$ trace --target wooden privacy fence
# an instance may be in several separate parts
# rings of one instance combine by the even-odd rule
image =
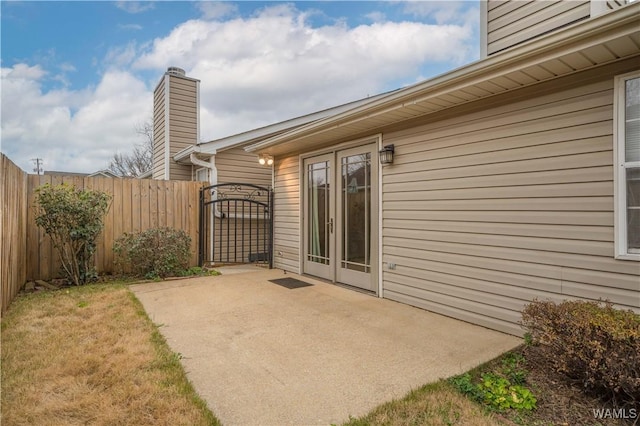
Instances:
[[[16,296],[26,279],[27,266],[26,257],[27,199],[27,174],[2,154],[0,160],[0,223],[0,296],[1,312],[5,311],[12,299]]]
[[[110,209],[104,220],[104,228],[97,242],[95,266],[99,274],[114,273],[113,242],[124,233],[131,233],[157,227],[169,227],[185,231],[191,238],[191,265],[197,265],[199,233],[198,225],[199,191],[203,186],[203,182],[149,180],[47,175],[28,175],[2,154],[0,158],[0,199],[2,206],[0,213],[0,302],[3,313],[26,281],[41,279],[45,280],[60,277],[61,263],[49,237],[35,223],[35,189],[47,183],[54,185],[65,183],[83,189],[101,190],[112,195]]]
[[[104,228],[97,242],[95,266],[99,274],[109,274],[114,272],[114,254],[112,249],[114,241],[124,233],[138,232],[157,227],[169,227],[185,231],[191,238],[191,255],[190,264],[197,265],[199,189],[204,185],[200,182],[172,181],[67,176],[29,175],[28,180],[27,249],[27,280],[56,278],[60,275],[60,264],[57,253],[49,237],[45,235],[43,230],[35,225],[34,192],[36,188],[47,183],[54,185],[64,183],[83,189],[99,190],[112,195],[110,208],[104,220]]]

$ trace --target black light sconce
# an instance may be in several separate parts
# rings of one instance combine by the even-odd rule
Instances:
[[[380,164],[384,165],[387,164],[391,164],[393,163],[394,155],[394,145],[392,144],[390,145],[386,145],[383,149],[379,151],[379,158]]]

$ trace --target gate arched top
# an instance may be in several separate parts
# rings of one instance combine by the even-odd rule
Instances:
[[[249,201],[267,207],[271,207],[270,196],[273,191],[271,188],[248,183],[225,183],[221,184],[211,185],[201,189],[201,198],[205,204],[210,204],[222,201]],[[211,197],[207,201],[205,198],[205,193]]]

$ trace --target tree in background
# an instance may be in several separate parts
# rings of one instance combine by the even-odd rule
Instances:
[[[97,278],[92,259],[96,249],[96,241],[103,228],[104,217],[109,209],[111,196],[105,192],[87,189],[83,190],[64,184],[53,186],[48,183],[35,190],[36,212],[36,224],[44,229],[45,233],[49,236],[60,257],[64,274],[74,285],[82,285]]]
[[[153,154],[153,126],[152,122],[148,121],[141,124],[135,125],[135,132],[143,137],[143,142],[135,145],[133,151],[127,154],[117,153],[114,154],[108,167],[109,170],[119,176],[126,177],[136,177],[147,171],[151,170]]]

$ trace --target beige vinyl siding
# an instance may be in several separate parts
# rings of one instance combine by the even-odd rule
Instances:
[[[299,164],[299,159],[297,155],[284,158],[276,158],[275,165],[275,204],[274,227],[274,267],[298,273],[300,272],[299,263],[301,239],[300,230],[300,194],[301,186]]]
[[[183,78],[171,75],[168,75],[169,80],[170,94],[169,100],[170,132],[169,138],[170,142],[170,180],[192,180],[193,174],[191,166],[179,164],[173,161],[173,156],[181,150],[197,143],[197,111],[198,107],[197,102],[197,80]]]
[[[154,125],[153,132],[153,138],[154,142],[153,151],[152,174],[152,179],[164,179],[165,170],[164,169],[164,157],[165,153],[164,149],[165,135],[165,89],[164,80],[159,84],[154,93],[154,112],[153,121]]]
[[[232,183],[242,183],[268,187],[272,185],[271,167],[263,166],[258,163],[258,155],[251,153],[247,153],[241,146],[218,152],[215,156],[215,163],[217,171],[217,184]],[[227,241],[231,241],[235,249],[229,252],[230,261],[248,261],[250,254],[267,252],[265,233],[268,234],[267,221],[255,219],[234,219],[217,219],[230,221],[228,229],[234,229],[233,234],[226,235],[227,224],[224,225],[224,232],[220,233],[216,228],[215,240],[219,247],[215,250],[226,254],[226,247]],[[256,216],[264,213],[255,205],[237,203],[229,206],[230,210],[225,207],[221,207],[222,213],[241,214]],[[256,198],[257,201],[267,202],[266,194]],[[256,240],[256,236],[260,239],[260,244]]]
[[[588,18],[590,13],[590,0],[575,1],[557,0],[553,1],[545,0],[523,1],[519,0],[503,1],[489,0],[487,6],[487,54],[492,54],[582,19]]]
[[[517,324],[522,306],[535,297],[557,301],[569,298],[608,299],[622,307],[640,311],[640,263],[614,259],[612,142],[613,110],[613,77],[611,73],[578,87],[567,88],[566,79],[540,86],[539,96],[456,116],[453,110],[447,118],[384,134],[384,144],[395,144],[396,156],[394,164],[383,168],[383,263],[396,263],[396,270],[383,269],[384,297],[514,334],[522,332]]]
[[[261,186],[271,187],[272,183],[271,171],[271,167],[263,166],[258,163],[258,156],[253,153],[247,153],[242,147],[238,147],[218,152],[215,156],[215,163],[218,174],[218,183],[248,183]]]

